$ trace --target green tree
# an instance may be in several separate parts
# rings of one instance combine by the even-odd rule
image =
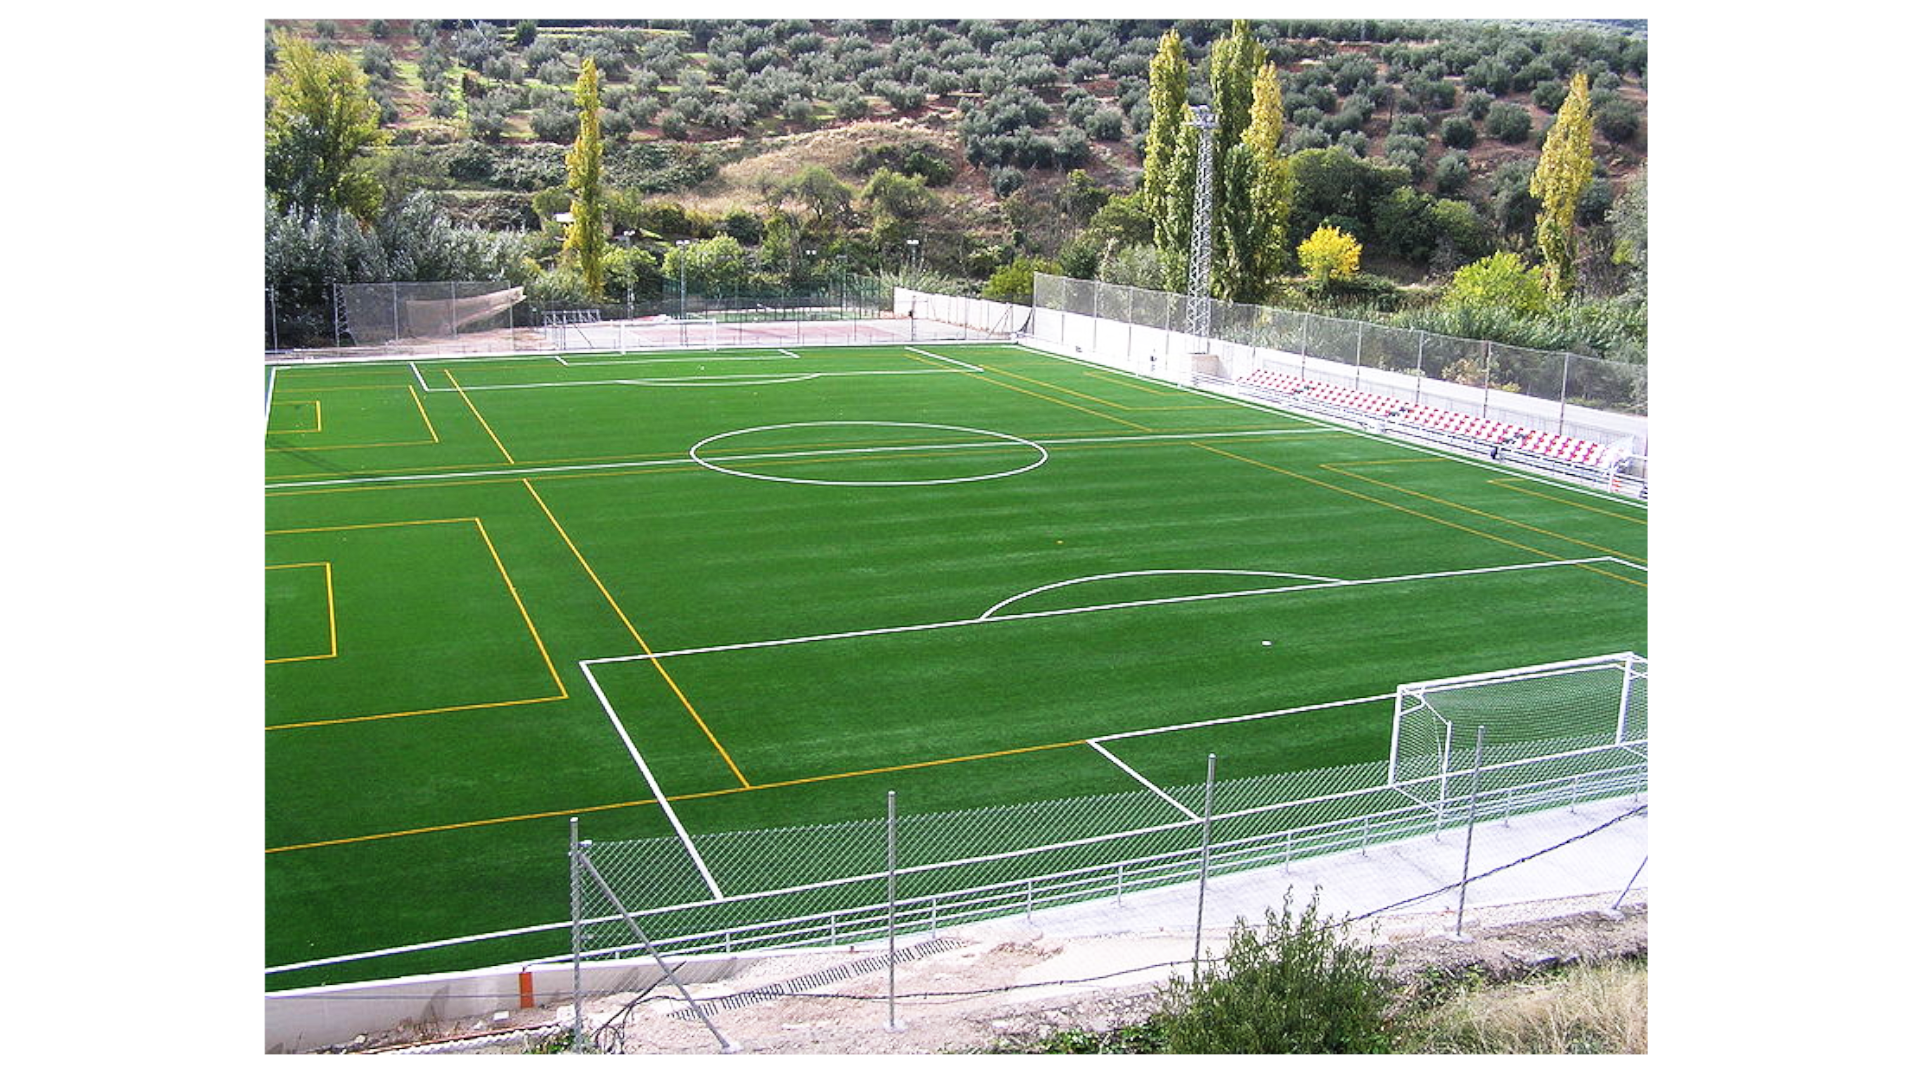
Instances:
[[[1291,170],[1279,151],[1284,117],[1278,68],[1269,62],[1252,81],[1249,120],[1240,140],[1226,155],[1221,170],[1226,179],[1218,216],[1222,227],[1217,296],[1237,302],[1255,302],[1267,296],[1288,260],[1287,232],[1292,202]]]
[[[266,85],[266,188],[277,211],[309,214],[328,209],[344,210],[363,222],[371,222],[379,211],[383,189],[369,167],[369,154],[391,142],[391,133],[380,127],[380,107],[370,93],[366,76],[348,55],[317,50],[310,42],[278,33],[274,39],[276,65]]]
[[[1209,84],[1212,95],[1212,107],[1218,126],[1215,133],[1216,159],[1223,158],[1232,147],[1240,144],[1252,119],[1254,84],[1265,62],[1264,49],[1253,39],[1247,20],[1235,20],[1229,35],[1216,40],[1209,56]]]
[[[1190,202],[1185,213],[1178,211],[1178,187],[1173,176],[1183,137],[1188,130],[1188,65],[1180,33],[1170,29],[1162,35],[1157,51],[1149,66],[1148,102],[1152,110],[1144,155],[1141,189],[1145,197],[1145,211],[1154,223],[1154,242],[1164,252],[1186,249],[1185,237],[1190,227]]]
[[[989,300],[1019,304],[1032,304],[1033,280],[1036,273],[1058,274],[1061,268],[1053,261],[1023,255],[993,273],[982,290],[982,297]]]
[[[1541,204],[1536,223],[1536,239],[1543,256],[1543,269],[1549,294],[1560,300],[1570,296],[1574,285],[1576,248],[1574,220],[1581,197],[1593,178],[1593,119],[1587,77],[1583,72],[1572,77],[1566,97],[1548,134],[1528,190]]]
[[[575,101],[579,110],[579,129],[572,148],[567,155],[568,189],[571,194],[571,215],[561,257],[576,268],[589,296],[596,301],[605,298],[605,263],[608,241],[605,194],[603,188],[603,144],[600,126],[600,77],[594,60],[584,59],[575,88]]]
[[[907,222],[925,217],[938,209],[940,200],[926,188],[925,177],[904,175],[884,166],[875,172],[860,195],[868,205],[878,225],[883,226],[890,222]]]
[[[1618,265],[1626,267],[1630,276],[1630,295],[1644,302],[1647,295],[1647,253],[1648,249],[1647,200],[1648,173],[1643,171],[1626,189],[1608,212],[1607,219],[1613,238],[1612,260]]]
[[[829,225],[844,217],[851,208],[855,194],[852,188],[838,179],[830,170],[820,164],[810,164],[789,179],[782,189],[783,196],[795,198],[812,212],[814,225]]]
[[[1494,308],[1520,314],[1544,314],[1549,306],[1545,278],[1540,268],[1525,267],[1513,252],[1499,252],[1459,269],[1455,274],[1444,296],[1443,303],[1451,308]]]
[[[1334,226],[1322,225],[1298,247],[1299,260],[1313,287],[1323,289],[1331,282],[1350,279],[1358,272],[1362,246],[1352,235]]]

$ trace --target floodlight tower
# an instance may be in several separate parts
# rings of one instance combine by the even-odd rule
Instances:
[[[1193,213],[1189,263],[1186,329],[1191,336],[1202,338],[1210,336],[1210,267],[1212,250],[1213,132],[1219,126],[1208,105],[1192,105],[1190,125],[1198,129],[1197,166],[1193,194]]]

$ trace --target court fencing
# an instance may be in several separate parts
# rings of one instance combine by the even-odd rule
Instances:
[[[566,950],[500,969],[269,994],[269,1049],[374,1027],[378,1018],[441,1021],[513,1008],[563,1010],[573,1045],[619,1052],[626,1028],[604,1017],[588,1023],[588,1000],[632,993],[622,1017],[640,1000],[671,1000],[727,1047],[713,1014],[720,1008],[804,992],[798,985],[705,1004],[677,983],[723,980],[743,957],[807,956],[830,968],[839,954],[869,978],[864,1000],[894,1010],[894,968],[938,951],[1036,930],[1057,939],[1113,941],[1114,950],[1089,953],[1102,974],[1173,974],[1219,951],[1222,927],[1279,906],[1283,890],[1327,888],[1345,907],[1325,909],[1353,926],[1394,915],[1423,935],[1518,920],[1492,911],[1538,910],[1546,900],[1618,907],[1644,875],[1649,753],[1646,660],[1622,653],[1550,674],[1568,697],[1523,695],[1529,710],[1578,704],[1580,732],[1541,729],[1517,740],[1484,739],[1486,714],[1443,702],[1439,707],[1480,725],[1476,737],[1456,730],[1452,753],[1402,752],[1394,759],[1276,775],[1217,779],[1214,755],[1195,763],[1196,782],[984,808],[902,815],[891,791],[882,814],[863,820],[704,835],[602,840],[582,837],[574,818],[568,843],[570,916],[567,922],[392,950],[428,954],[485,940],[549,941],[564,933]],[[881,970],[889,976],[884,997],[871,984]],[[933,992],[900,996],[925,1003],[941,999]],[[1469,902],[1490,910],[1468,924]],[[1575,871],[1541,869],[1571,857]],[[1222,750],[1245,738],[1222,735]],[[1602,667],[1625,678],[1595,678]]]
[[[535,300],[508,282],[394,282],[335,284],[324,307],[289,307],[267,290],[266,348],[269,361],[396,356],[496,355],[563,352],[907,344],[924,341],[1005,340],[1011,331],[940,322],[912,302],[896,306],[892,288],[870,277],[851,276],[811,291],[782,293],[703,289],[592,306]]]
[[[1294,409],[1316,409],[1333,422],[1384,431],[1376,419],[1320,402],[1321,394],[1292,395],[1280,402],[1251,383],[1254,375],[1298,377],[1319,387],[1329,397],[1348,392],[1553,436],[1607,447],[1616,464],[1605,469],[1570,467],[1545,457],[1529,462],[1524,454],[1507,453],[1506,462],[1645,499],[1651,478],[1645,366],[1268,307],[1211,301],[1207,336],[1193,336],[1184,329],[1189,300],[1184,295],[1036,274],[1032,306],[895,290],[895,307],[913,306],[948,324],[993,336],[1007,330],[1021,344],[1157,380]],[[1393,435],[1480,455],[1487,449],[1417,425],[1394,423]]]
[[[1195,963],[1209,880],[1466,830],[1478,823],[1502,822],[1599,801],[1626,799],[1643,808],[1649,757],[1645,660],[1626,654],[1594,660],[1622,689],[1599,715],[1617,720],[1605,736],[1540,733],[1522,740],[1474,741],[1474,755],[1437,753],[1408,769],[1413,758],[1216,782],[1214,756],[1207,758],[1204,783],[1038,802],[900,818],[891,792],[885,818],[702,836],[599,841],[571,838],[572,956],[576,977],[584,963],[650,956],[667,972],[664,956],[844,946],[884,938],[890,958],[900,937],[932,940],[958,926],[1110,901],[1176,886],[1198,885]],[[1581,669],[1539,676],[1543,685],[1592,673]],[[810,883],[790,886],[800,852]],[[1548,697],[1530,700],[1529,710],[1552,704]]]

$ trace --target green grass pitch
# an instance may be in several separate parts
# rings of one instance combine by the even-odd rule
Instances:
[[[666,805],[692,835],[878,817],[893,790],[904,815],[1129,790],[1141,782],[1086,741],[1101,736],[1190,725],[1102,745],[1154,785],[1195,784],[1213,753],[1223,780],[1385,759],[1392,712],[1387,701],[1200,728],[1201,721],[1388,695],[1401,683],[1647,647],[1646,508],[1437,452],[1004,344],[303,364],[270,369],[265,438],[266,963],[269,989],[506,962],[565,951],[564,930],[308,968],[307,962],[566,921],[568,818],[592,839],[671,835]],[[805,854],[790,869],[759,867],[762,877],[804,881]]]

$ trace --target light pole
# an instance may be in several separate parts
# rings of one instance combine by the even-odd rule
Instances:
[[[1212,203],[1213,131],[1219,126],[1208,105],[1194,105],[1190,125],[1197,128],[1198,165],[1193,194],[1193,212],[1188,284],[1187,333],[1198,338],[1210,337],[1210,265],[1212,250]]]
[[[906,240],[908,251],[908,268],[917,271],[919,267],[918,260],[920,239],[914,238]]]

